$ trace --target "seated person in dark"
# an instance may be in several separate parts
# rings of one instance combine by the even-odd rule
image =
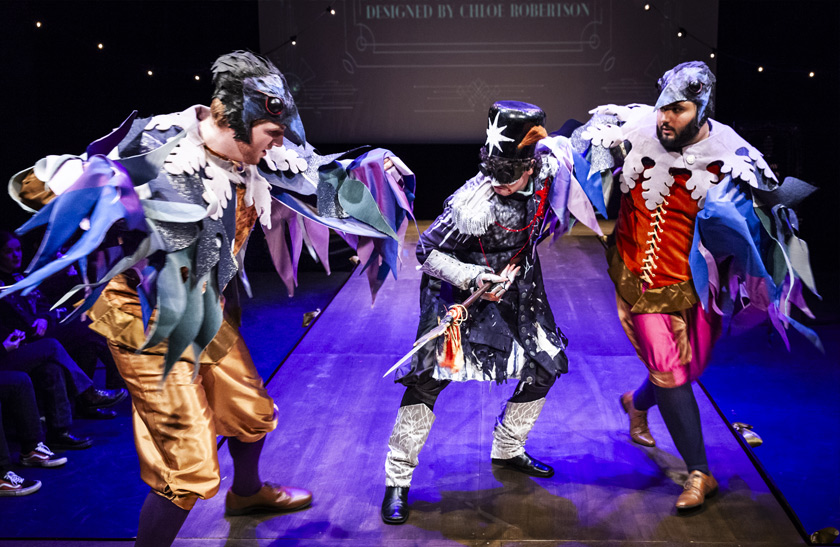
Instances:
[[[75,402],[78,416],[92,418],[107,418],[115,416],[112,412],[101,410],[115,405],[127,396],[126,390],[103,390],[95,387],[90,376],[83,371],[58,339],[47,336],[51,320],[49,309],[35,290],[28,295],[12,294],[0,300],[0,339],[4,340],[4,351],[0,352],[0,370],[15,370],[29,373],[36,387],[45,400],[67,399],[68,414],[72,415],[72,407],[68,404],[71,397]],[[0,232],[0,281],[5,285],[15,283],[21,264],[21,248],[19,240],[9,232]],[[53,408],[44,402],[45,413],[64,414],[64,402]],[[53,416],[62,427],[69,426],[66,418]],[[56,367],[62,380],[54,379]],[[91,339],[99,335],[90,331]],[[65,392],[63,396],[55,390]]]
[[[46,424],[46,442],[56,449],[84,449],[90,447],[92,443],[90,439],[77,437],[70,433],[73,417],[72,407],[65,382],[64,369],[55,361],[56,355],[60,359],[62,355],[69,359],[65,351],[55,340],[47,339],[39,341],[27,348],[20,346],[25,337],[24,333],[18,330],[3,332],[0,326],[0,335],[3,340],[0,356],[0,374],[9,377],[9,375],[24,374],[30,378],[30,383],[38,388],[38,394]]]
[[[28,480],[16,474],[12,468],[12,460],[7,439],[7,434],[4,428],[4,415],[13,425],[20,444],[20,464],[27,467],[39,467],[50,468],[62,466],[67,463],[67,458],[56,456],[44,443],[45,438],[40,422],[33,385],[28,375],[22,372],[0,371],[0,496],[22,496],[34,493],[40,488],[41,482],[37,480]]]
[[[67,312],[66,308],[51,310],[52,304],[72,287],[81,282],[81,276],[72,268],[54,276],[45,282],[39,290],[34,290],[25,296],[14,294],[0,300],[0,312],[5,316],[4,320],[8,326],[24,331],[29,341],[39,338],[55,338],[61,343],[79,367],[92,379],[98,362],[102,363],[105,369],[105,383],[107,389],[120,389],[125,385],[116,369],[113,358],[103,337],[88,328],[86,317],[67,321],[60,321]],[[20,240],[12,233],[0,230],[0,282],[5,286],[10,285],[23,278],[22,267],[22,251]],[[52,298],[45,298],[43,294],[50,294]]]

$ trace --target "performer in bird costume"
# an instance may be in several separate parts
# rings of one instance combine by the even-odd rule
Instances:
[[[133,115],[113,133],[89,145],[83,156],[49,156],[11,178],[10,193],[24,207],[39,211],[20,231],[46,227],[40,250],[30,266],[28,277],[3,291],[30,291],[49,275],[77,262],[89,282],[77,287],[64,298],[85,297],[74,313],[88,312],[94,329],[105,336],[132,397],[135,434],[142,478],[152,489],[141,510],[137,546],[170,545],[197,499],[215,496],[220,482],[215,436],[226,436],[234,466],[233,484],[224,503],[229,516],[256,511],[287,511],[307,507],[313,496],[304,489],[263,483],[257,466],[266,434],[275,428],[278,417],[239,332],[238,286],[248,287],[242,267],[247,240],[255,223],[263,228],[276,268],[292,293],[298,256],[305,241],[326,264],[329,229],[334,228],[356,247],[370,276],[373,293],[390,270],[395,272],[399,243],[411,211],[415,177],[399,160],[386,150],[372,150],[353,160],[319,156],[305,139],[304,128],[284,77],[269,60],[249,52],[238,51],[221,56],[213,65],[215,91],[210,107],[194,106],[182,112],[137,120]],[[52,260],[59,248],[70,246],[61,259]]]
[[[609,105],[592,110],[593,118],[572,134],[576,157],[591,163],[590,176],[596,185],[606,180],[610,188],[614,171],[620,172],[621,203],[608,251],[609,274],[616,287],[619,320],[649,373],[638,389],[621,395],[620,404],[629,417],[631,440],[646,447],[656,445],[647,425],[647,411],[656,404],[690,474],[675,504],[679,510],[697,508],[719,488],[708,466],[698,407],[691,387],[708,364],[713,346],[720,333],[723,313],[733,313],[733,320],[747,326],[769,317],[787,344],[785,329],[789,324],[820,346],[815,333],[789,316],[791,306],[797,306],[810,315],[802,295],[803,284],[816,293],[805,242],[798,237],[798,220],[792,208],[815,188],[790,176],[781,184],[758,151],[727,126],[711,118],[714,110],[715,77],[703,62],[687,62],[668,70],[659,81],[660,95],[654,107],[636,104],[625,106]]]

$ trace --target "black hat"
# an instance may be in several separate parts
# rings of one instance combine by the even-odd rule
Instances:
[[[544,126],[546,115],[540,107],[532,104],[516,101],[498,101],[491,106],[488,115],[487,137],[483,150],[487,157],[496,157],[510,159],[521,159],[533,157],[535,147],[535,143],[521,148],[519,146],[523,139],[534,126]]]

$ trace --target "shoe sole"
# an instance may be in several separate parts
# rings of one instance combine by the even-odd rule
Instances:
[[[38,491],[41,487],[41,482],[37,480],[35,484],[27,488],[23,488],[12,490],[0,490],[0,497],[11,497],[24,496],[32,494]]]
[[[81,419],[94,420],[106,420],[115,419],[118,415],[113,411],[105,411],[108,413],[91,413],[83,412],[75,415],[75,418]],[[98,409],[104,411],[103,407]]]
[[[702,507],[707,499],[714,497],[718,493],[719,487],[706,494],[703,501],[696,505],[688,506],[676,506],[678,511],[688,511]]]
[[[117,398],[107,403],[99,405],[85,405],[91,408],[95,408],[102,409],[110,408],[118,404],[124,400],[128,397],[128,392],[122,392]]]
[[[240,516],[258,513],[290,513],[305,509],[311,506],[311,499],[309,502],[302,506],[286,509],[279,509],[273,506],[254,506],[239,510],[231,510],[226,508],[225,512],[225,516]]]
[[[385,516],[381,515],[382,521],[386,524],[393,525],[397,525],[404,524],[408,519],[408,515],[404,518],[400,519],[394,519],[386,518]]]
[[[23,466],[28,467],[32,467],[51,468],[63,466],[67,463],[67,458],[59,458],[57,459],[52,459],[44,461],[27,461],[21,460],[20,463]]]
[[[91,447],[93,443],[91,442],[84,443],[76,445],[65,445],[53,443],[48,444],[50,447],[56,450],[81,450],[86,449]]]
[[[497,467],[507,469],[527,475],[539,478],[550,478],[554,476],[555,472],[553,468],[549,474],[539,474],[533,473],[518,467],[512,466],[502,461],[496,459],[492,459],[491,463]]]

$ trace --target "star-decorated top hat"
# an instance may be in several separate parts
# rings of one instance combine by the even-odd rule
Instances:
[[[487,134],[483,152],[488,157],[496,157],[508,159],[521,159],[533,157],[535,147],[535,143],[525,146],[519,145],[533,127],[538,126],[544,126],[546,116],[544,111],[536,105],[518,101],[497,101],[489,108]]]

